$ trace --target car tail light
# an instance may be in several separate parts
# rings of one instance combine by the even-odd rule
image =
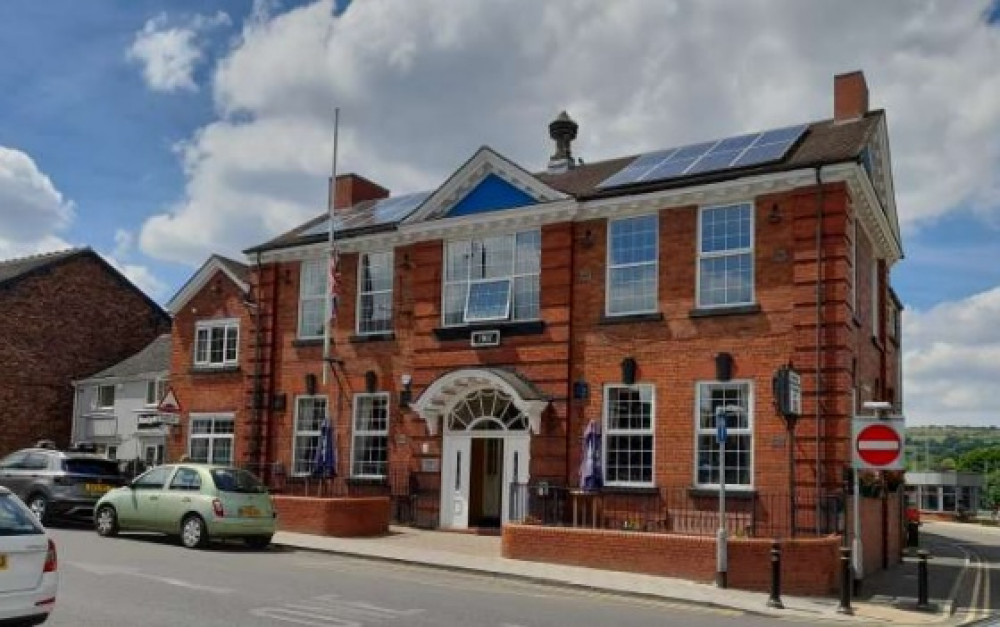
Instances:
[[[212,502],[213,510],[216,517],[224,517],[224,511],[222,503],[219,499],[214,499]]]
[[[53,541],[49,538],[47,551],[43,571],[45,573],[57,571],[58,564],[56,547]]]

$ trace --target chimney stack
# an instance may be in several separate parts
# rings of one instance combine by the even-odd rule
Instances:
[[[550,137],[556,142],[556,151],[550,158],[548,169],[549,173],[562,173],[575,166],[571,151],[571,142],[577,137],[578,125],[569,116],[566,111],[562,111],[549,126]]]
[[[335,186],[331,180],[330,184],[333,188],[329,198],[333,203],[333,209],[339,210],[349,208],[358,203],[369,200],[377,200],[389,197],[390,191],[375,183],[356,174],[351,173],[336,176]]]
[[[834,122],[841,122],[855,120],[864,116],[869,111],[869,92],[863,72],[859,70],[834,76]]]

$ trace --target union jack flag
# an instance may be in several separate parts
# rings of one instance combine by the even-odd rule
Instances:
[[[330,291],[329,296],[331,300],[331,309],[330,307],[331,317],[330,322],[333,323],[337,320],[338,311],[339,289],[340,278],[339,265],[339,253],[335,247],[331,252],[328,270],[329,278],[328,282]]]

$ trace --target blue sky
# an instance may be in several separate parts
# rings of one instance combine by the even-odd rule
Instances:
[[[519,0],[515,6],[465,0],[369,1],[336,7],[331,1],[136,0],[82,4],[76,0],[10,0],[0,10],[0,259],[73,245],[91,245],[115,263],[162,303],[212,251],[233,255],[322,211],[331,140],[331,107],[343,110],[341,165],[404,193],[432,188],[484,143],[532,169],[543,168],[551,149],[545,125],[564,108],[582,125],[574,151],[589,161],[830,116],[833,73],[864,69],[875,106],[887,108],[906,258],[893,271],[893,282],[906,307],[907,402],[919,422],[981,423],[997,419],[986,394],[974,386],[996,384],[1000,375],[983,356],[1000,355],[1000,334],[985,323],[1000,314],[1000,1],[947,4],[910,1],[825,3],[794,0],[734,0],[709,3],[577,0],[552,5]],[[983,329],[976,338],[935,333],[941,328]]]

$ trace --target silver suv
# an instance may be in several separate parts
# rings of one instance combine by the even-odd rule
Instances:
[[[94,505],[100,497],[110,489],[123,485],[126,481],[120,473],[116,462],[97,455],[54,450],[46,448],[31,448],[18,451],[0,460],[0,485],[7,488],[23,500],[43,524],[61,516],[88,520],[92,518]]]

